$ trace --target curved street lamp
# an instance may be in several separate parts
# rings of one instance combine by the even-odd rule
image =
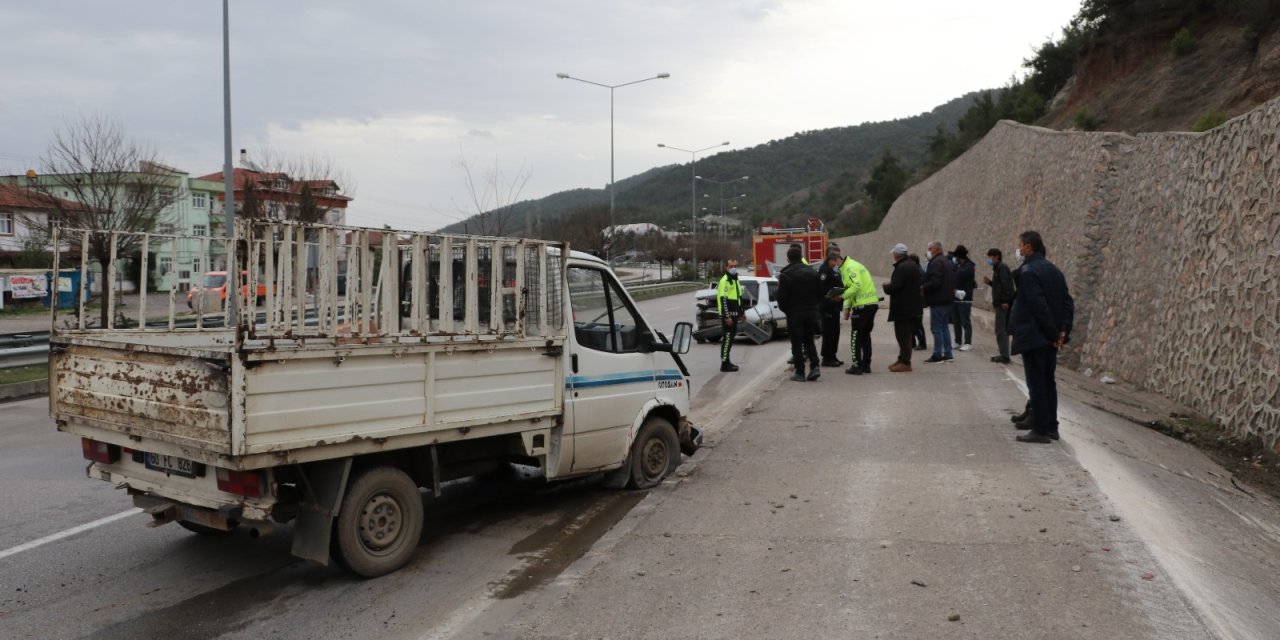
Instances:
[[[571,76],[565,73],[557,73],[556,77],[560,79],[568,79],[610,89],[610,181],[609,185],[610,199],[610,235],[612,236],[615,224],[615,202],[614,173],[615,169],[614,158],[614,89],[652,80],[669,78],[671,74],[663,72],[651,77],[624,83],[612,85],[600,83]],[[606,257],[609,257],[611,243],[606,245]]]
[[[680,148],[660,143],[656,144],[660,148],[666,148],[691,154],[691,224],[691,242],[692,260],[694,268],[694,280],[698,278],[698,267],[696,250],[697,232],[697,224],[696,183],[699,178],[696,174],[696,154],[723,146],[728,146],[730,142],[726,141],[719,144],[695,150]]]

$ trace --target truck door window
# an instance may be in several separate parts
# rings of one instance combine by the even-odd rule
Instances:
[[[642,332],[647,332],[636,313],[632,310],[616,282],[602,270],[572,266],[569,270],[568,279],[576,339],[581,346],[595,350],[616,353],[639,352]]]

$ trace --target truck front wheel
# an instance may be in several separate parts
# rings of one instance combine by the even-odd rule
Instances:
[[[336,544],[340,562],[353,572],[364,577],[375,577],[397,570],[409,561],[416,549],[423,527],[423,508],[422,497],[416,484],[405,472],[393,467],[378,467],[366,470],[352,480],[340,507],[336,522]]]
[[[657,485],[679,465],[681,452],[677,434],[670,422],[663,418],[655,416],[647,419],[640,429],[634,442],[629,456],[631,469],[629,486],[636,489],[647,489]]]

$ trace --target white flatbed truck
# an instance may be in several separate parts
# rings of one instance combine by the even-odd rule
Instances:
[[[324,565],[333,559],[362,577],[382,575],[409,563],[424,527],[421,488],[440,493],[441,483],[513,462],[537,466],[549,481],[605,472],[608,486],[646,488],[661,482],[700,442],[701,434],[688,421],[690,392],[687,371],[678,356],[689,348],[692,326],[678,322],[669,341],[646,322],[605,261],[552,242],[240,220],[234,239],[204,238],[204,264],[238,264],[251,282],[231,284],[229,290],[257,291],[265,282],[266,300],[243,300],[215,315],[177,316],[177,289],[167,291],[168,323],[122,322],[113,308],[104,327],[92,327],[83,307],[59,328],[56,307],[50,344],[50,410],[59,430],[81,437],[88,476],[113,483],[153,518],[152,526],[174,521],[198,533],[216,535],[242,526],[263,533],[277,523],[292,523],[292,554]],[[113,248],[147,251],[165,238],[119,232],[60,230],[61,242],[85,246],[94,233],[107,233]],[[142,295],[136,317],[146,318],[147,294]]]

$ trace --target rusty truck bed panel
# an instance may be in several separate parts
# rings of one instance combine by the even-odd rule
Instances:
[[[72,421],[78,420],[134,436],[225,454],[232,453],[232,441],[229,418],[230,352],[223,352],[219,361],[215,352],[205,352],[205,357],[193,358],[188,353],[164,353],[164,347],[143,349],[101,346],[64,341],[51,354],[51,376],[55,379],[53,403],[54,418]]]
[[[439,348],[393,353],[348,352],[340,361],[331,356],[268,361],[246,369],[245,448],[237,453],[249,455],[346,442],[357,439],[379,439],[560,413],[562,405],[563,374],[559,370],[558,359],[542,355],[542,348],[499,345],[483,351],[453,351]]]

